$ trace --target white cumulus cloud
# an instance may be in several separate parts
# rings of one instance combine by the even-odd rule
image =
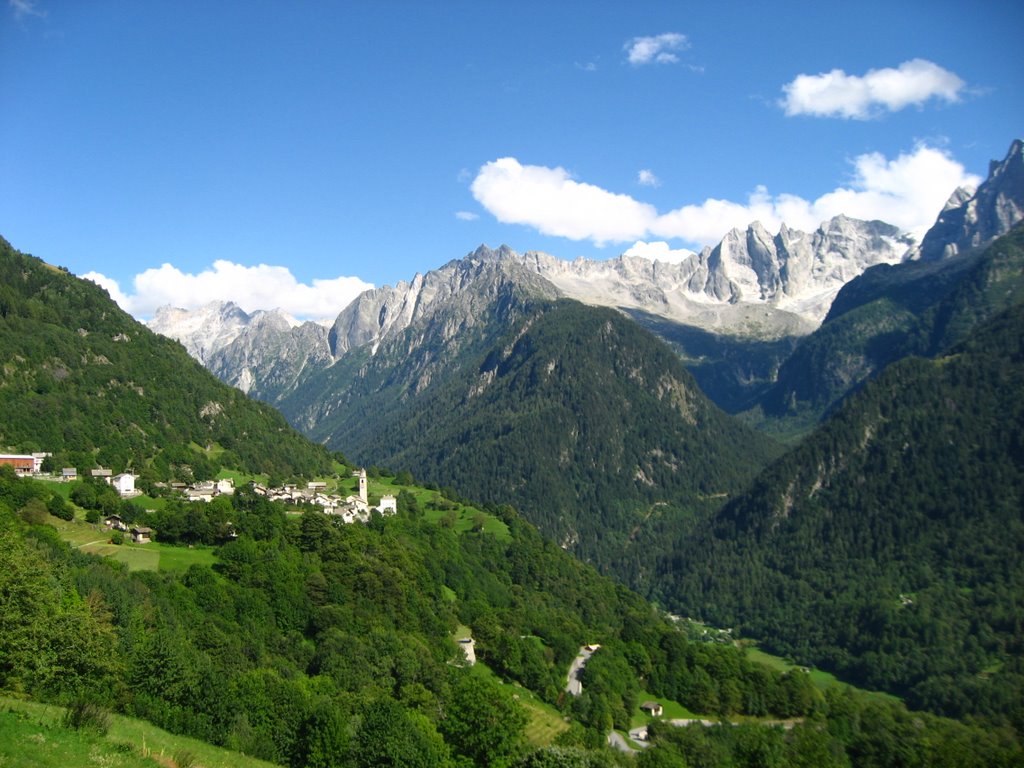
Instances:
[[[456,218],[462,221],[476,221],[479,217],[478,213],[467,211],[462,211],[460,210],[455,213]]]
[[[479,171],[471,186],[474,197],[501,222],[528,225],[547,235],[554,235],[576,240],[590,239],[600,244],[641,238],[656,215],[653,206],[639,202],[626,195],[609,192],[597,186],[575,181],[565,169],[520,164],[515,158],[507,157],[486,163]]]
[[[911,105],[920,105],[933,97],[956,103],[966,83],[955,74],[932,62],[920,58],[901,63],[897,68],[872,69],[862,76],[848,75],[841,69],[815,75],[801,74],[782,88],[786,96],[779,102],[787,115],[803,115],[865,119],[878,116],[883,110],[897,111]]]
[[[716,243],[732,228],[743,228],[757,220],[774,232],[784,221],[789,227],[812,232],[824,221],[842,213],[858,219],[885,221],[919,237],[931,226],[951,193],[959,186],[976,186],[981,181],[943,150],[921,144],[891,160],[879,153],[864,154],[851,161],[852,173],[844,183],[812,200],[788,193],[771,194],[765,186],[758,186],[742,201],[711,199],[660,213],[652,205],[572,179],[565,169],[523,165],[515,158],[504,158],[485,164],[470,187],[477,201],[501,222],[529,225],[543,234],[578,240],[590,240],[597,245],[659,239],[680,241],[697,247]]]
[[[629,63],[637,66],[652,63],[675,63],[679,61],[676,51],[686,50],[690,46],[687,37],[679,33],[666,33],[654,36],[635,37],[628,41],[624,45]]]
[[[357,296],[374,286],[355,277],[341,277],[313,280],[308,284],[299,282],[286,267],[269,265],[245,266],[225,260],[216,260],[211,267],[196,274],[187,273],[170,264],[148,269],[133,277],[133,292],[124,291],[116,281],[95,271],[82,276],[101,285],[122,308],[137,318],[150,318],[158,307],[168,305],[189,309],[196,309],[212,301],[233,301],[248,313],[260,309],[280,309],[299,319],[319,319],[335,316]]]

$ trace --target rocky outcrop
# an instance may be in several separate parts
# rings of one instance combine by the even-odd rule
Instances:
[[[990,242],[995,238],[1004,234],[1024,218],[1024,141],[1014,140],[1003,162],[992,161],[988,178],[974,191],[962,188],[955,191],[932,227],[912,255],[925,261],[935,261],[952,257]]]
[[[196,310],[167,307],[159,308],[148,325],[151,330],[179,341],[189,353],[222,380],[259,399],[272,400],[284,389],[291,389],[304,372],[330,364],[333,360],[327,344],[328,329],[313,322],[299,323],[284,313],[274,310],[247,313],[232,302],[212,302]]]
[[[291,391],[303,376],[330,364],[333,360],[327,341],[328,330],[319,324],[308,322],[296,326],[285,316],[277,312],[256,312],[251,316],[250,321],[230,343],[209,354],[206,366],[222,380],[259,399],[274,401],[282,392]]]
[[[553,299],[560,293],[550,282],[526,269],[522,258],[505,245],[496,250],[482,246],[462,259],[453,261],[424,275],[419,274],[411,281],[364,292],[340,313],[329,334],[330,349],[336,358],[355,348],[369,344],[374,352],[383,340],[395,336],[411,326],[421,324],[443,312],[448,316],[441,328],[448,336],[473,323],[488,305],[502,293],[514,290],[522,295]]]
[[[230,344],[251,321],[251,317],[233,302],[211,302],[195,310],[190,310],[167,306],[159,308],[147,325],[152,331],[179,341],[193,357],[205,365],[210,354]]]

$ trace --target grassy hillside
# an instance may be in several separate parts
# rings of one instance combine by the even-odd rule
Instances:
[[[0,696],[0,764],[8,768],[67,768],[71,766],[101,765],[110,768],[193,768],[270,768],[273,764],[194,739],[169,733],[142,720],[116,715],[109,716],[105,734],[91,727],[75,728],[65,724],[67,708],[4,696]]]
[[[37,524],[33,509],[52,492],[47,486],[0,472],[0,681],[0,687],[60,701],[93,701],[172,730],[281,763],[302,765],[324,752],[336,763],[357,765],[372,740],[408,756],[436,752],[435,765],[450,765],[446,756],[521,755],[558,735],[550,716],[556,709],[576,722],[571,737],[596,745],[612,722],[629,723],[638,683],[700,711],[762,714],[804,712],[814,703],[778,675],[755,672],[737,648],[692,645],[642,601],[542,539],[509,510],[491,509],[505,524],[505,534],[464,530],[428,518],[411,493],[403,493],[400,515],[362,525],[340,525],[316,511],[289,518],[280,506],[241,492],[232,501],[242,537],[218,549],[213,567],[194,562],[187,570],[133,571],[70,549],[47,523]],[[562,694],[567,668],[581,644],[601,641],[608,664],[588,671],[588,695],[573,701]],[[460,624],[471,629],[479,658],[504,681],[525,688],[523,696],[493,678],[460,670],[454,636]],[[482,731],[501,742],[480,745],[470,735]],[[251,528],[246,521],[255,514],[263,522]],[[754,685],[771,698],[754,696]]]

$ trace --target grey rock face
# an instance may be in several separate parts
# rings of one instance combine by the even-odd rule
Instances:
[[[525,255],[531,266],[568,296],[590,304],[638,309],[708,330],[733,334],[771,337],[808,332],[820,324],[839,288],[873,264],[900,262],[913,242],[896,228],[880,221],[866,222],[840,216],[824,223],[815,233],[804,233],[784,226],[774,237],[757,221],[744,230],[732,229],[719,244],[672,265],[624,255],[608,261],[577,260],[569,263],[541,254]],[[760,320],[751,324],[751,318],[760,316]]]
[[[232,302],[212,302],[196,310],[188,310],[168,306],[159,308],[148,325],[151,330],[179,341],[194,358],[205,364],[210,354],[231,343],[251,321],[250,316]]]
[[[328,330],[322,326],[310,321],[294,327],[280,312],[254,312],[249,323],[233,341],[210,354],[206,363],[207,368],[224,381],[255,397],[272,402],[283,393],[294,388],[303,375],[328,365],[333,361],[327,342]]]
[[[1014,140],[1003,162],[991,162],[988,177],[975,192],[965,189],[958,189],[949,200],[933,226],[927,233],[913,255],[927,262],[949,258],[982,245],[1007,232],[1024,218],[1024,141]]]
[[[504,245],[495,251],[483,246],[465,258],[453,261],[424,275],[419,274],[411,281],[364,292],[340,313],[330,332],[329,340],[332,353],[337,358],[356,347],[371,344],[374,351],[385,339],[395,336],[411,326],[421,324],[444,310],[450,315],[441,332],[452,335],[461,327],[472,324],[485,307],[511,286],[525,295],[553,298],[559,293],[550,283],[524,267],[523,258]]]
[[[301,324],[280,312],[259,310],[249,315],[232,302],[212,302],[194,311],[171,307],[160,307],[149,324],[151,330],[181,342],[189,353],[225,382],[261,399],[273,400],[280,391],[293,385],[304,372],[332,361],[327,342],[327,329],[311,322]]]
[[[774,237],[759,223],[729,233],[720,244],[675,264],[628,256],[602,261],[579,259],[569,262],[536,251],[521,255],[504,246],[494,250],[483,245],[467,256],[405,282],[364,292],[340,312],[329,331],[313,323],[299,324],[277,311],[246,313],[232,303],[211,304],[193,312],[162,307],[150,325],[156,331],[180,340],[191,353],[222,379],[261,399],[276,402],[294,390],[306,375],[329,366],[356,348],[368,347],[372,354],[410,328],[417,331],[402,338],[411,351],[421,342],[448,343],[479,321],[504,296],[547,298],[568,297],[593,305],[633,309],[719,333],[765,340],[808,333],[819,325],[838,289],[869,266],[900,261],[911,242],[895,228],[881,222],[864,222],[841,216],[823,224],[814,234],[783,228]]]

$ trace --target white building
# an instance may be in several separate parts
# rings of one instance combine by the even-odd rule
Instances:
[[[137,491],[135,487],[136,476],[129,473],[123,473],[115,476],[110,479],[110,483],[118,492],[121,497],[127,497],[137,495]]]

